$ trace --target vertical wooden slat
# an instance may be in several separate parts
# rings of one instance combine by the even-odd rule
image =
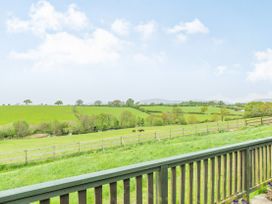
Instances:
[[[181,195],[180,202],[181,204],[185,204],[185,194],[186,188],[185,190],[186,176],[186,168],[185,164],[181,166]]]
[[[41,199],[40,204],[50,204],[50,199],[44,199],[46,200],[42,200]]]
[[[176,186],[176,167],[172,167],[171,170],[171,196],[172,204],[176,204],[176,189],[177,191]]]
[[[193,191],[194,187],[193,185],[194,177],[193,173],[194,175],[194,170],[193,166],[194,164],[193,162],[189,164],[190,178],[189,186],[190,184],[189,193],[189,203],[192,204],[193,204]]]
[[[238,152],[235,152],[234,155],[234,175],[235,173],[234,180],[234,192],[237,193],[238,187]]]
[[[263,153],[262,148],[263,147],[259,147],[259,154],[260,158],[259,156],[259,162],[260,176],[260,182],[264,181],[263,180],[263,160],[262,155],[263,157],[262,151]]]
[[[125,179],[124,178],[123,183],[124,195],[123,193],[124,204],[130,204],[130,179]]]
[[[86,204],[87,202],[87,198],[86,200],[87,195],[87,191],[85,190],[81,190],[83,191],[78,191],[78,203],[81,204]]]
[[[153,204],[154,202],[154,188],[153,177],[153,173],[149,173],[148,176],[148,204]]]
[[[218,156],[217,159],[217,203],[219,203],[221,199],[221,156]]]
[[[224,187],[223,194],[223,199],[226,199],[227,195],[226,193],[227,191],[227,156],[226,153],[223,157],[224,166],[223,171],[223,189]]]
[[[265,146],[263,146],[262,149],[262,181],[264,182],[266,178],[265,179],[266,175],[265,177],[266,174],[265,163]]]
[[[60,198],[60,204],[69,204],[69,194],[64,194],[66,195],[61,195]]]
[[[266,171],[265,176],[265,180],[267,180],[269,178],[268,173],[268,147],[269,146],[265,145],[265,173]]]
[[[252,186],[255,186],[255,149],[252,149],[252,156],[251,154],[252,158],[252,179],[251,177],[252,181]]]
[[[243,190],[243,156],[242,151],[239,152],[240,160],[240,165],[239,169],[240,177],[240,186],[239,189],[241,193]]]
[[[272,166],[271,158],[272,160],[271,153],[271,146],[269,143],[268,148],[268,160],[269,172],[268,176],[269,174],[269,178],[271,178],[272,176],[271,172],[272,170],[271,164]]]
[[[97,186],[99,187],[95,187],[95,204],[102,204],[102,186]]]
[[[230,153],[229,156],[229,195],[231,196],[233,192],[232,191],[232,185],[233,181],[232,183],[233,179],[233,153]]]
[[[204,203],[206,204],[208,200],[208,159],[204,160]]]
[[[113,204],[117,204],[117,183],[115,182],[111,183],[110,184],[110,203]]]
[[[201,193],[200,195],[201,187],[201,182],[202,184],[201,179],[201,161],[198,161],[197,164],[197,204],[200,204],[201,200],[201,195],[200,197]]]
[[[138,204],[142,204],[143,199],[142,198],[142,175],[138,176],[136,178],[136,203]]]
[[[215,158],[211,158],[211,184],[210,182],[211,188],[211,202],[212,204],[214,203],[214,199],[215,183]]]
[[[257,163],[258,161],[257,165],[257,169],[258,175],[257,174],[258,179],[257,180],[257,184],[260,184],[261,180],[261,166],[260,153],[260,149],[258,146],[257,151]]]

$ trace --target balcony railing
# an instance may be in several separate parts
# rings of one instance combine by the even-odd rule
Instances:
[[[42,204],[57,203],[65,204],[72,203],[86,204],[87,203],[109,203],[113,204],[118,203],[135,203],[139,204],[144,203],[152,204],[156,202],[162,204],[170,203],[174,204],[179,203],[184,204],[201,203],[205,204],[210,203],[225,203],[243,197],[249,201],[249,194],[268,182],[271,178],[272,174],[272,153],[271,148],[272,142],[272,138],[266,138],[223,147],[216,148],[153,161],[146,162],[128,166],[58,180],[0,192],[0,203],[18,203],[23,204],[38,201]]]

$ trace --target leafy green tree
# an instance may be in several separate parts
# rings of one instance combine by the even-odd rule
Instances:
[[[33,102],[29,99],[27,99],[23,101],[25,104],[26,105],[28,105],[32,103]]]
[[[187,119],[187,123],[190,124],[195,124],[199,122],[200,121],[198,121],[196,116],[192,114],[193,115],[190,115]]]
[[[84,103],[82,99],[78,99],[76,102],[77,107],[78,106],[82,106]]]
[[[63,105],[63,101],[61,100],[57,100],[55,103],[55,105],[59,105],[57,106]]]
[[[225,117],[229,114],[229,110],[227,108],[223,107],[220,108],[220,113],[221,121],[224,121]]]
[[[101,106],[102,105],[102,101],[98,100],[97,99],[94,103],[95,106]]]
[[[128,98],[130,99],[127,99],[126,104],[126,106],[131,107],[132,107],[136,104],[134,104],[134,100],[132,98]]]
[[[120,107],[122,105],[122,101],[118,99],[114,100],[110,102],[109,101],[109,105],[116,107]]]

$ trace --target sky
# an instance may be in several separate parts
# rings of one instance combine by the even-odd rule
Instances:
[[[181,101],[192,100],[223,100],[229,102],[242,102],[259,99],[272,98],[272,46],[271,42],[272,30],[271,12],[272,2],[267,0],[261,2],[240,0],[220,1],[213,0],[201,1],[192,0],[188,1],[137,0],[76,0],[37,1],[27,0],[10,0],[1,3],[0,11],[0,104],[14,104],[21,103],[25,99],[30,98],[35,104],[46,103],[51,104],[60,99],[67,104],[73,104],[78,98],[83,99],[85,103],[91,103],[96,100],[101,100],[105,102],[116,99],[124,100],[130,97],[139,100],[156,98]]]

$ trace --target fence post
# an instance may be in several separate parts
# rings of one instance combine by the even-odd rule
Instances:
[[[261,125],[263,125],[263,117],[261,117]]]
[[[157,140],[157,135],[155,131],[154,136],[155,140]]]
[[[78,142],[78,150],[79,154],[81,150],[80,143],[81,142]]]
[[[51,147],[53,148],[53,158],[55,158],[56,154],[56,146]]]
[[[252,178],[252,171],[251,150],[252,149],[248,148],[246,150],[245,167],[246,168],[245,175],[244,180],[245,178],[245,186],[247,202],[250,203],[250,190],[252,182],[251,180]]]
[[[138,145],[140,142],[140,134],[138,134]]]
[[[171,139],[172,138],[171,127],[170,129],[170,133],[169,138]]]
[[[120,143],[122,147],[124,145],[123,136],[120,137]]]
[[[156,184],[157,194],[156,193],[157,199],[157,204],[167,204],[168,202],[168,167],[166,165],[162,165],[164,166],[161,166],[159,172],[157,172]]]
[[[28,150],[24,150],[25,160],[25,164],[29,163],[28,162]]]

